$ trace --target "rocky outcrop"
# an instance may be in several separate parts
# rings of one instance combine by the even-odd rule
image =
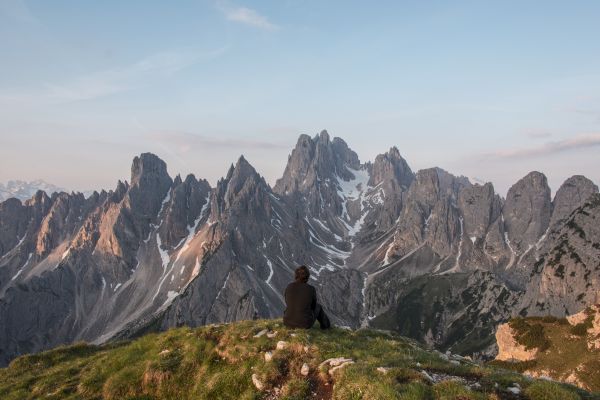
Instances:
[[[522,345],[517,342],[515,338],[515,334],[509,324],[505,323],[498,326],[495,336],[498,348],[498,353],[495,359],[502,361],[510,361],[514,362],[521,361],[527,361],[535,359],[538,349],[536,348],[528,350]]]

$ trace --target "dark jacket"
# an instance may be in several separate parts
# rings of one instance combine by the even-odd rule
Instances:
[[[316,291],[314,287],[306,283],[300,282],[291,282],[285,290],[285,297],[286,307],[283,318],[284,325],[294,328],[303,328],[307,329],[311,328],[315,321],[315,309],[317,304]]]

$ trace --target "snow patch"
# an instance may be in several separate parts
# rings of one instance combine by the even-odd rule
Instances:
[[[17,272],[12,278],[11,281],[15,280],[23,271],[28,264],[31,259],[33,253],[29,253],[28,257],[25,263],[24,264]]]
[[[464,232],[463,219],[462,217],[459,218],[460,224],[460,238],[459,242],[457,255],[456,259],[455,264],[452,268],[448,270],[443,272],[442,274],[451,273],[455,273],[460,271],[460,258],[462,254],[462,248]]]
[[[201,221],[204,217],[209,205],[210,196],[210,192],[206,196],[205,202],[197,218],[192,225],[188,227],[188,234],[186,238],[185,237],[185,242],[182,248],[178,252],[177,256],[174,263],[177,263],[181,256],[186,252],[189,247],[190,243],[197,234],[197,230]]]
[[[178,292],[174,291],[168,291],[167,295],[167,299],[165,301],[157,311],[158,312],[162,311],[168,307],[172,302],[179,294]]]
[[[358,170],[347,168],[354,176],[356,178],[346,181],[340,177],[336,177],[337,185],[337,191],[338,195],[343,201],[342,206],[343,208],[341,218],[342,222],[344,222],[348,230],[348,236],[353,237],[360,231],[364,223],[367,214],[363,208],[364,194],[371,188],[368,186],[369,174],[366,169]],[[355,201],[358,200],[360,205],[360,210],[361,216],[353,225],[349,225],[350,219],[347,210],[347,205],[348,201]]]

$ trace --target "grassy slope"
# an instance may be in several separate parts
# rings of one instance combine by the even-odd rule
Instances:
[[[5,399],[148,399],[294,399],[317,398],[352,399],[514,399],[522,398],[536,400],[594,398],[572,387],[526,378],[516,373],[464,361],[451,363],[438,353],[424,350],[411,340],[383,332],[370,330],[350,331],[339,329],[323,332],[317,329],[292,331],[283,327],[280,320],[262,320],[196,328],[180,328],[157,334],[150,334],[135,340],[96,347],[78,344],[16,359],[5,369],[0,369],[0,398]],[[331,379],[326,369],[317,366],[327,358],[340,356],[351,358],[357,362],[337,371]],[[447,375],[464,378],[464,382],[446,381],[431,384],[421,372],[425,370],[431,375]],[[512,397],[504,390],[515,383],[519,384],[525,395]],[[254,334],[264,329],[278,331],[277,336],[254,338]],[[257,390],[252,383],[253,372],[266,386],[262,392]],[[307,378],[300,375],[302,363],[308,363],[311,371]],[[278,340],[288,341],[288,347],[283,350],[274,350]],[[265,351],[273,351],[273,360],[264,361]],[[477,382],[481,387],[473,391],[464,385]],[[390,368],[386,374],[377,371],[378,366]]]

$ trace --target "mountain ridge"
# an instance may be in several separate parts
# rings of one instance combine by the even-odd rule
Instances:
[[[408,332],[411,337],[444,349],[456,346],[465,354],[494,355],[493,333],[497,324],[517,314],[573,313],[587,306],[599,286],[597,245],[600,235],[593,223],[600,210],[584,196],[598,196],[598,187],[584,177],[574,177],[563,184],[552,200],[545,175],[533,172],[512,186],[506,200],[494,192],[492,184],[474,185],[437,167],[413,172],[396,147],[364,164],[340,137],[332,140],[325,130],[315,137],[301,135],[281,177],[272,188],[242,155],[215,187],[192,176],[170,178],[163,160],[147,152],[133,160],[130,183],[120,181],[114,190],[97,192],[86,198],[80,194],[38,194],[24,203],[10,199],[0,205],[0,363],[5,363],[17,355],[79,340],[97,343],[142,331],[184,325],[195,326],[257,317],[276,318],[284,309],[282,291],[292,277],[295,266],[306,263],[311,268],[318,295],[335,324],[352,327],[371,326]],[[564,277],[565,294],[549,293],[544,282],[556,272],[566,251],[578,278]],[[533,297],[547,298],[548,304],[532,301]],[[561,309],[551,304],[559,300],[567,305]],[[550,252],[558,262],[549,266]],[[418,293],[432,293],[421,300]],[[30,309],[41,310],[30,316]]]

